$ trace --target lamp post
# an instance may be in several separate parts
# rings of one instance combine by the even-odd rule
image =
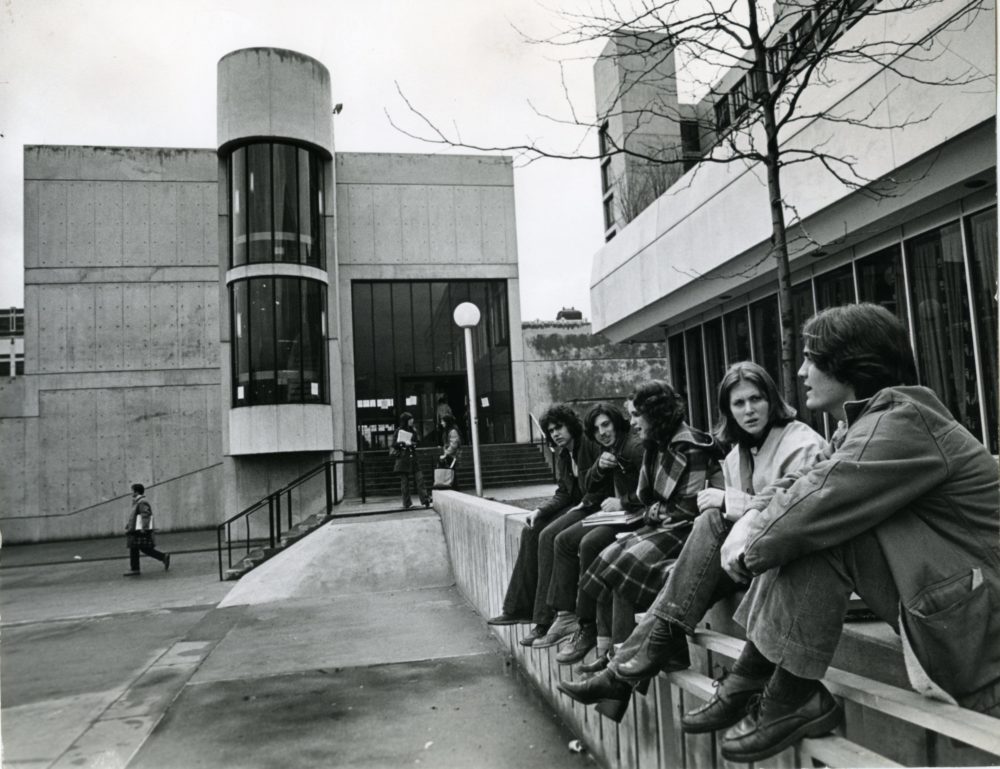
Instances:
[[[472,330],[480,321],[481,315],[479,308],[471,302],[463,302],[456,307],[453,314],[453,318],[456,324],[464,330],[469,403],[470,407],[470,430],[471,434],[476,492],[477,496],[483,497],[483,490],[480,461],[478,427],[478,410],[473,355]]]

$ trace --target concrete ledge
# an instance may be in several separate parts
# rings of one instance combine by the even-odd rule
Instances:
[[[725,643],[705,642],[700,635],[691,642],[692,670],[656,678],[646,696],[635,695],[623,721],[619,725],[557,692],[558,681],[575,678],[571,668],[555,663],[556,649],[527,649],[517,644],[527,625],[491,628],[542,695],[587,745],[591,753],[604,765],[615,769],[659,767],[694,767],[733,766],[721,758],[716,735],[683,735],[679,727],[680,714],[711,697],[710,680],[739,647],[743,632],[731,621],[732,604],[719,604],[702,625],[730,637]],[[831,766],[865,766],[872,756],[884,757],[882,765],[927,766],[994,765],[998,756],[943,735],[957,732],[942,720],[940,733],[905,718],[905,710],[889,705],[894,697],[916,702],[923,723],[936,723],[935,712],[943,706],[912,694],[907,684],[897,636],[882,622],[847,623],[829,678],[834,692],[844,693],[841,678],[860,682],[860,688],[886,693],[864,702],[845,694],[845,722],[836,735],[790,748],[761,766],[786,767],[813,765],[814,757]],[[485,618],[498,613],[516,556],[525,510],[456,492],[435,491],[435,507],[440,514],[458,588]],[[988,717],[943,705],[979,724]]]

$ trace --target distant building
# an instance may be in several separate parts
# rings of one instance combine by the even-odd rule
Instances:
[[[24,375],[24,309],[12,307],[6,310],[0,310],[0,377],[13,377]]]
[[[801,219],[800,236],[791,249],[793,307],[779,308],[775,265],[767,257],[771,227],[763,170],[741,163],[698,163],[694,152],[726,154],[718,140],[727,134],[733,114],[747,110],[747,70],[733,68],[715,89],[722,97],[693,104],[664,104],[659,112],[679,117],[631,134],[612,113],[601,141],[660,141],[663,152],[683,154],[688,168],[683,177],[630,213],[615,201],[619,189],[645,172],[619,157],[606,156],[601,168],[608,242],[593,258],[591,285],[594,330],[615,342],[656,337],[667,339],[671,380],[687,394],[691,423],[705,429],[717,414],[714,391],[728,363],[752,357],[777,376],[780,358],[779,310],[790,308],[798,325],[819,308],[862,300],[879,303],[898,315],[908,327],[917,356],[921,383],[934,389],[961,423],[997,453],[998,407],[995,10],[984,6],[974,24],[945,25],[953,6],[932,3],[917,11],[892,17],[893,37],[928,37],[923,56],[943,80],[953,73],[982,73],[981,87],[931,85],[872,63],[826,62],[821,83],[806,90],[800,107],[802,116],[878,108],[874,122],[890,124],[878,129],[837,127],[812,118],[795,125],[797,145],[820,147],[829,155],[856,156],[867,179],[900,181],[889,196],[875,197],[844,185],[813,163],[793,164],[783,169],[783,194]],[[673,75],[673,55],[617,68],[609,57],[628,40],[612,42],[594,69],[598,108],[634,115],[635,104],[615,102],[622,93],[641,100],[644,95],[632,87],[630,72],[651,72],[654,79]],[[843,44],[884,37],[884,16],[859,19],[841,38]],[[773,44],[779,54],[790,35],[802,41],[814,33],[809,10]],[[920,116],[915,125],[894,128],[888,116]],[[800,413],[819,428],[829,427],[803,407]],[[669,102],[670,94],[660,89],[657,97]]]
[[[0,394],[19,403],[0,403],[0,441],[25,459],[0,466],[0,524],[6,542],[119,533],[129,482],[145,482],[162,529],[215,525],[328,458],[361,448],[384,446],[399,412],[414,412],[421,432],[432,432],[438,397],[445,396],[461,422],[465,419],[465,355],[462,335],[451,319],[455,305],[471,299],[483,312],[474,334],[478,388],[489,405],[480,409],[481,437],[486,443],[529,440],[521,337],[512,165],[506,157],[345,153],[335,149],[330,76],[323,64],[293,51],[256,47],[228,54],[218,64],[218,145],[207,149],[30,146],[25,148],[25,382]]]

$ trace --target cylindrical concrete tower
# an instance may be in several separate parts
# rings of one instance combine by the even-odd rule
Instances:
[[[226,494],[237,506],[270,489],[240,478],[242,465],[277,481],[313,467],[335,448],[335,425],[341,404],[333,402],[341,389],[330,376],[340,377],[339,354],[331,339],[336,337],[335,285],[327,278],[336,261],[332,234],[333,142],[330,77],[326,67],[308,56],[282,49],[252,48],[229,53],[218,64],[218,149],[220,164],[220,264],[225,283],[222,320],[223,380],[228,419],[224,419],[224,452],[229,459],[227,477],[235,482],[235,498]]]

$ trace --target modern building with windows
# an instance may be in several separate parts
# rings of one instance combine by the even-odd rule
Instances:
[[[12,307],[6,310],[0,310],[0,377],[14,378],[24,375],[24,312],[22,308]]]
[[[794,127],[795,142],[858,159],[860,173],[876,182],[867,188],[849,189],[815,163],[792,164],[783,170],[782,192],[800,219],[790,254],[793,286],[792,311],[797,327],[817,309],[855,301],[872,301],[887,307],[906,323],[917,355],[920,381],[935,390],[958,419],[996,454],[998,449],[996,129],[994,9],[981,9],[973,24],[947,24],[949,4],[931,4],[917,12],[893,17],[894,37],[925,39],[924,58],[933,62],[939,84],[957,73],[972,73],[976,82],[963,85],[936,84],[875,63],[828,63],[823,84],[804,91],[802,114],[878,108],[871,121],[884,127],[834,126],[812,118]],[[591,291],[595,330],[615,341],[656,337],[667,339],[672,378],[688,396],[691,423],[702,429],[716,417],[715,388],[729,362],[751,358],[778,376],[780,365],[780,333],[776,267],[767,256],[771,225],[763,170],[748,163],[704,163],[696,165],[632,219],[619,208],[606,224],[613,238],[593,257]],[[746,70],[726,73],[713,96],[693,105],[677,105],[674,114],[697,116],[702,154],[728,152],[723,139],[734,114],[748,111]],[[598,104],[623,109],[615,100],[628,81],[608,76],[607,62],[594,67]],[[781,54],[790,39],[807,40],[815,27],[808,9],[788,32],[773,36],[769,55]],[[862,18],[843,32],[842,45],[854,45],[866,35],[884,35],[885,18]],[[799,412],[819,429],[830,427],[803,407]],[[908,125],[892,126],[891,115],[919,117]]]
[[[217,148],[195,149],[35,146],[25,147],[25,373],[15,403],[0,404],[0,439],[25,461],[0,468],[0,527],[7,542],[107,534],[120,532],[130,482],[145,482],[163,529],[214,525],[327,459],[384,444],[399,413],[413,412],[421,432],[432,433],[439,399],[445,398],[468,435],[464,341],[451,316],[456,304],[472,300],[483,312],[474,338],[481,442],[528,441],[511,160],[497,156],[342,153],[335,149],[330,74],[319,61],[282,49],[251,48],[230,53],[218,62]]]

